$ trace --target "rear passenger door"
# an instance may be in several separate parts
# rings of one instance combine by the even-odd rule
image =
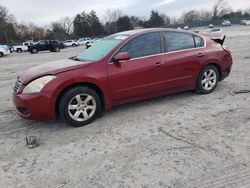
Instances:
[[[201,37],[197,36],[187,33],[169,31],[169,32],[163,32],[165,48],[165,52],[167,52],[165,56],[166,60],[166,84],[167,90],[172,91],[177,91],[182,90],[193,89],[196,84],[197,72],[199,71],[200,63],[204,55],[204,41]]]

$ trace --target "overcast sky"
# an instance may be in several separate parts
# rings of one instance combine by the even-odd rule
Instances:
[[[95,10],[102,21],[105,13],[108,9],[119,9],[123,11],[123,13],[129,15],[144,16],[148,17],[150,10],[153,9],[170,16],[179,16],[184,10],[195,9],[210,9],[216,0],[89,0],[91,1],[83,0],[0,0],[0,5],[7,7],[12,14],[13,14],[18,22],[32,22],[38,25],[50,24],[51,21],[55,21],[61,17],[68,16],[73,16],[80,12],[85,11]],[[235,10],[240,9],[250,8],[250,0],[227,0],[228,2]]]

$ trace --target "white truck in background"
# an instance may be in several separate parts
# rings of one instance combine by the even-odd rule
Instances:
[[[28,51],[28,48],[29,46],[34,44],[34,42],[26,42],[22,43],[23,44],[13,46],[15,52],[16,51],[17,53],[21,53],[25,51]]]

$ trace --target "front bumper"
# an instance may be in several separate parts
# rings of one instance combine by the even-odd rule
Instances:
[[[51,101],[49,96],[46,95],[41,93],[37,94],[22,94],[14,92],[13,95],[13,102],[16,108],[16,113],[23,118],[27,119],[42,120],[47,120],[56,119],[55,110],[54,106]]]

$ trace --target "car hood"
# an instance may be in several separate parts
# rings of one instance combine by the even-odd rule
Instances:
[[[75,61],[70,59],[66,59],[64,60],[60,60],[52,62],[51,62],[37,66],[34,67],[27,70],[18,76],[18,80],[20,80],[24,85],[33,80],[40,77],[47,75],[54,75],[63,72],[76,69],[83,68],[88,66],[90,62],[85,62]]]

